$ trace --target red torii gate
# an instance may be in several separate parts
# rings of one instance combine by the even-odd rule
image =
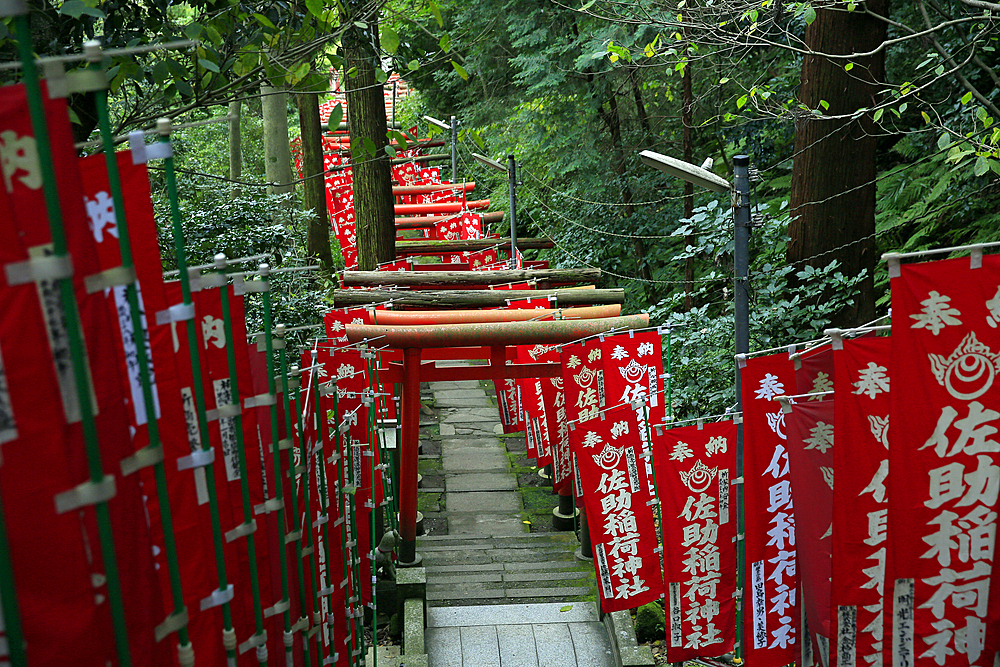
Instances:
[[[399,500],[401,546],[398,554],[400,566],[415,566],[421,560],[415,549],[417,505],[417,479],[419,436],[420,382],[555,377],[561,373],[561,365],[550,363],[508,364],[512,346],[534,344],[558,345],[614,330],[638,329],[648,326],[648,314],[621,317],[547,321],[520,321],[398,326],[390,325],[346,325],[346,331],[349,342],[378,341],[379,346],[402,351],[402,363],[394,362],[378,369],[382,383],[402,383],[402,388]],[[461,359],[487,359],[487,366],[439,367],[434,363],[422,364],[421,355],[424,348],[459,348],[447,357]]]

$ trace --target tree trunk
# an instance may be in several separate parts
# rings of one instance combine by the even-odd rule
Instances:
[[[268,194],[281,194],[293,191],[294,187],[292,173],[287,117],[287,106],[286,93],[266,85],[261,85],[261,96],[264,134],[265,176],[269,184],[267,190]],[[288,218],[284,210],[274,213],[275,222],[288,223]],[[284,209],[290,208],[292,202],[288,201]]]
[[[823,268],[836,258],[844,275],[858,275],[863,269],[868,272],[857,292],[853,306],[839,316],[838,326],[857,325],[874,319],[875,218],[876,136],[870,114],[857,119],[816,119],[807,115],[797,121],[791,193],[792,220],[788,230],[791,238],[787,255],[790,262]],[[851,71],[844,71],[844,60],[832,60],[817,54],[840,54],[871,51],[886,38],[886,23],[861,13],[818,9],[816,20],[805,30],[806,45],[816,53],[803,58],[800,98],[810,109],[819,109],[832,116],[854,113],[860,108],[873,106],[885,73],[884,50],[872,57],[855,59]],[[883,16],[888,13],[888,0],[868,0],[867,8]]]
[[[331,229],[326,201],[324,181],[324,165],[321,123],[319,109],[319,96],[315,93],[297,93],[297,103],[299,111],[300,133],[303,158],[303,206],[312,212],[308,225],[306,243],[308,256],[318,258],[324,268],[332,268],[333,260],[330,242],[330,233]]]
[[[682,144],[683,160],[689,163],[694,163],[693,108],[694,101],[691,74],[692,62],[688,60],[682,72],[682,103],[681,116],[683,129],[682,134]],[[685,262],[684,276],[685,284],[685,310],[691,310],[694,306],[693,294],[694,290],[694,257],[686,257]],[[684,195],[683,204],[685,218],[692,219],[694,212],[694,191],[692,183],[685,181],[683,188]],[[693,246],[696,242],[696,236],[688,234],[685,238],[685,246]]]
[[[229,145],[229,178],[233,181],[230,185],[230,193],[232,198],[240,198],[242,190],[239,184],[235,182],[241,179],[242,175],[241,117],[242,102],[237,100],[229,103],[228,139]]]
[[[377,84],[375,76],[379,61],[369,36],[378,34],[377,21],[370,21],[366,31],[351,23],[341,39],[346,71],[354,70],[354,76],[345,77],[345,85],[349,131],[353,148],[362,143],[374,146],[375,155],[363,152],[353,168],[353,188],[358,251],[358,267],[362,270],[374,270],[379,263],[395,260],[394,204],[390,158],[384,150],[387,144],[387,123],[382,85]]]
[[[621,121],[616,97],[613,91],[609,95],[606,107],[601,109],[600,114],[610,134],[612,146],[614,150],[613,168],[621,183],[623,210],[624,215],[627,219],[634,214],[633,200],[633,193],[625,181],[626,167],[626,160],[621,130]],[[646,257],[646,251],[643,239],[634,237],[631,242],[641,278],[648,282],[644,283],[646,298],[649,306],[655,305],[658,300],[650,269]]]

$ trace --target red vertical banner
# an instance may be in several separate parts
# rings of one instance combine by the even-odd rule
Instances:
[[[989,599],[994,569],[1000,446],[995,437],[1000,425],[1000,387],[996,381],[1000,362],[1000,257],[991,255],[980,260],[963,258],[890,267],[892,302],[892,383],[910,391],[893,391],[890,396],[889,505],[886,588],[890,643],[883,649],[895,664],[962,667],[993,664],[996,647],[991,631],[997,624],[997,604]]]
[[[789,405],[790,412],[785,413],[791,487],[781,487],[782,497],[788,488],[789,498],[795,497],[796,569],[800,583],[799,602],[806,613],[808,638],[801,627],[801,641],[810,641],[819,664],[830,666],[831,648],[830,611],[830,592],[832,533],[832,508],[834,481],[834,399],[830,394],[804,397]]]
[[[16,368],[34,357],[46,361],[43,373],[54,370],[60,398],[46,403],[33,403],[21,412],[21,438],[40,430],[31,441],[22,439],[5,447],[3,471],[11,557],[16,571],[21,563],[58,583],[64,574],[58,559],[47,569],[37,560],[39,551],[49,549],[81,556],[89,577],[89,592],[63,608],[59,605],[69,601],[60,594],[41,593],[46,588],[31,575],[18,574],[19,601],[24,580],[22,609],[26,636],[34,663],[44,664],[49,651],[62,649],[51,661],[63,659],[67,649],[51,643],[51,627],[57,627],[69,616],[77,619],[68,632],[75,647],[70,653],[82,660],[114,661],[114,651],[109,632],[107,576],[100,551],[96,515],[87,502],[49,522],[49,511],[26,507],[28,497],[52,509],[55,497],[87,479],[76,379],[72,371],[65,317],[56,280],[28,278],[27,286],[8,284],[17,300],[11,308],[39,309],[44,323],[42,336],[33,342],[49,350],[39,354],[6,360],[16,376]],[[83,279],[100,272],[93,231],[88,228],[83,192],[65,99],[46,99],[44,105],[68,253],[72,264],[72,279],[94,408],[93,413],[103,473],[116,478],[115,495],[108,503],[131,654],[138,664],[162,664],[167,658],[154,642],[154,627],[163,620],[164,609],[153,561],[153,549],[139,475],[121,476],[121,461],[134,453],[126,404],[127,389],[120,382],[118,353],[103,339],[116,328],[117,318],[102,294],[87,291]],[[9,260],[37,260],[53,254],[52,239],[47,221],[39,160],[24,85],[11,85],[0,98],[0,155],[3,163],[6,219]],[[12,490],[27,482],[38,484],[40,460],[66,467],[71,479],[56,475],[60,488],[46,487],[42,497]],[[45,456],[43,443],[55,435],[57,447]],[[16,457],[31,456],[31,467],[23,467]],[[45,525],[48,530],[44,539],[31,539]],[[9,263],[4,270],[10,279],[18,273]],[[71,577],[75,567],[67,563],[66,572]]]
[[[786,354],[748,359],[740,374],[744,415],[745,544],[746,562],[745,648],[747,661],[759,667],[781,667],[797,660],[796,636],[798,607],[795,568],[795,529],[792,499],[788,489],[790,484],[786,426],[781,407],[772,397],[788,393],[786,389],[795,386],[794,368]]]
[[[578,505],[583,504],[583,489],[580,478],[578,457],[580,452],[584,431],[579,428],[579,423],[596,418],[599,412],[606,404],[604,391],[603,368],[601,357],[602,353],[600,341],[595,338],[562,347],[561,354],[563,381],[566,397],[567,420],[574,423],[569,428],[569,443],[574,474],[574,492]]]
[[[835,641],[838,667],[881,664],[882,659],[885,550],[887,515],[886,487],[888,471],[889,373],[890,337],[846,340],[834,352],[835,430],[837,443],[834,449],[833,529],[831,599],[831,639]]]
[[[667,658],[671,662],[681,662],[695,658],[719,656],[733,650],[736,638],[736,599],[737,552],[735,543],[737,514],[731,482],[736,478],[736,423],[728,421],[667,430],[653,440],[653,457],[660,496],[665,570]]]
[[[648,425],[665,422],[665,399],[660,390],[663,377],[663,365],[660,335],[658,331],[645,331],[638,333],[631,332],[604,338],[601,345],[605,387],[610,405],[629,404],[636,413],[640,428],[639,433],[642,451],[648,454],[650,447]],[[645,466],[648,479],[652,482],[652,465],[647,455]]]
[[[606,613],[640,606],[661,597],[663,587],[651,499],[644,466],[640,465],[642,450],[638,433],[640,426],[635,413],[628,405],[604,413],[603,418],[594,419],[576,426],[581,433],[581,449],[578,456],[602,610]]]

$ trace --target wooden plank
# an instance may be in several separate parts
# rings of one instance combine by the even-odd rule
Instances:
[[[490,238],[488,239],[441,241],[422,239],[396,241],[396,248],[397,257],[415,254],[439,254],[451,252],[460,252],[477,251],[497,247],[507,250],[510,246],[510,238]],[[546,249],[554,247],[554,242],[547,238],[518,238],[517,243],[518,250],[535,249]]]
[[[507,300],[528,299],[544,299],[555,295],[557,307],[624,304],[624,290],[618,289],[498,290],[441,290],[437,291],[344,289],[333,291],[334,307],[338,308],[370,305],[392,301],[394,305],[437,309],[452,308],[476,308],[503,307],[507,305]]]
[[[595,284],[601,279],[601,270],[592,268],[572,269],[508,270],[486,271],[438,271],[434,272],[376,271],[344,271],[342,275],[342,284],[346,286],[360,286],[371,287],[387,285],[417,287],[436,286],[473,286],[505,284],[533,280],[542,282]]]

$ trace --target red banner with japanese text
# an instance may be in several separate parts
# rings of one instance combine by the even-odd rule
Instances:
[[[641,426],[629,405],[603,413],[603,417],[579,424],[577,430],[581,432],[581,447],[578,458],[589,526],[602,610],[606,613],[640,606],[661,597],[663,588],[649,484],[644,466],[640,465],[642,450],[638,433]]]
[[[578,506],[583,504],[583,489],[580,479],[578,456],[580,451],[584,431],[580,429],[581,424],[597,417],[600,410],[604,409],[606,405],[605,400],[601,343],[596,337],[562,347],[561,353],[563,380],[566,396],[567,420],[571,422],[569,430],[569,443],[574,474],[574,492]]]
[[[800,589],[799,601],[806,613],[807,628],[800,628],[800,641],[807,641],[806,629],[813,653],[819,657],[817,664],[830,666],[832,653],[830,623],[830,592],[832,533],[832,505],[834,477],[834,402],[832,395],[813,395],[796,399],[785,416],[790,479],[790,487],[779,487],[780,498],[774,503],[781,504],[795,497],[795,571],[799,576]]]
[[[609,405],[630,404],[641,426],[639,433],[642,451],[648,454],[650,449],[649,434],[649,425],[665,422],[665,402],[660,390],[663,371],[663,365],[660,335],[658,331],[644,331],[637,333],[631,332],[604,338],[601,343],[605,388]],[[652,463],[647,455],[644,463],[648,480],[652,480]]]
[[[833,528],[831,598],[831,640],[835,642],[838,667],[880,664],[882,660],[885,549],[887,514],[886,482],[888,471],[889,373],[890,337],[844,340],[834,351],[834,395],[837,407],[834,420],[837,445],[834,450]]]
[[[895,386],[920,389],[890,393],[889,506],[886,589],[890,643],[883,649],[896,664],[965,666],[994,664],[997,605],[990,597],[993,588],[1000,446],[994,438],[1000,423],[1000,386],[995,382],[1000,363],[1000,257],[984,256],[975,268],[970,257],[903,265],[891,279],[892,315],[892,380]]]
[[[54,248],[47,219],[40,163],[23,84],[6,86],[0,100],[0,153],[4,174],[5,280],[10,280],[4,294],[5,358],[12,396],[2,401],[14,406],[21,398],[23,372],[29,371],[35,384],[23,395],[53,398],[47,390],[55,388],[55,400],[23,402],[17,411],[17,435],[4,430],[3,489],[11,560],[29,655],[36,664],[56,664],[70,655],[85,665],[116,661],[111,631],[107,580],[93,505],[86,502],[55,515],[56,498],[89,479],[75,376],[71,366],[67,322],[57,281],[52,278],[33,279],[24,264],[20,268],[26,282],[18,281],[15,262],[37,260],[51,256]],[[73,269],[70,275],[77,311],[103,474],[115,477],[115,495],[108,502],[114,545],[118,579],[124,592],[123,603],[131,654],[136,664],[163,664],[168,658],[155,644],[153,627],[163,621],[163,606],[153,560],[153,546],[145,517],[144,493],[137,475],[121,476],[121,461],[133,453],[126,402],[126,390],[119,378],[115,347],[104,342],[118,320],[102,294],[87,292],[83,279],[100,271],[84,207],[83,192],[65,98],[44,100],[44,113],[50,139],[66,246]],[[25,337],[17,311],[33,324],[34,338],[12,343],[10,336]],[[52,627],[58,627],[66,643],[51,642]],[[74,577],[62,592],[63,577]]]
[[[653,456],[660,497],[664,548],[666,607],[666,654],[669,662],[683,662],[694,658],[719,656],[733,650],[736,639],[736,599],[737,551],[735,542],[737,517],[732,481],[736,476],[736,423],[728,421],[667,430],[653,438]]]
[[[746,600],[745,643],[746,660],[760,667],[780,667],[797,660],[796,634],[798,613],[795,571],[795,530],[792,499],[783,495],[790,482],[784,415],[774,396],[788,393],[786,389],[795,386],[794,367],[786,354],[749,358],[741,371],[744,428],[745,532],[746,573],[745,578]]]

